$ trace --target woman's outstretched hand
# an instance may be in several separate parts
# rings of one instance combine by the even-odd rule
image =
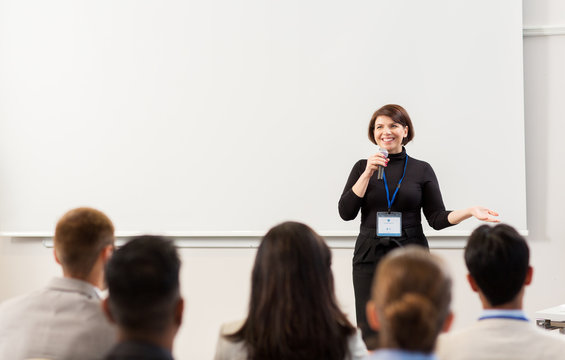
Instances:
[[[500,219],[496,218],[500,215],[498,213],[494,211],[481,206],[474,206],[469,209],[471,213],[471,215],[479,220],[487,222],[500,222]]]
[[[455,210],[448,214],[448,222],[454,225],[459,223],[471,217],[475,217],[479,220],[487,222],[500,222],[499,215],[497,212],[481,206],[476,206],[464,209]]]

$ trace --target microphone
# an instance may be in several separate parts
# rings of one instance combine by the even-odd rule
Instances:
[[[377,171],[377,179],[382,181],[384,172],[384,167],[380,165],[379,164]],[[384,155],[385,158],[388,157],[388,151],[385,149],[379,147],[377,151]]]

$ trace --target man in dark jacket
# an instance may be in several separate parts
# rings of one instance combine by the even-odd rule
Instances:
[[[110,320],[118,325],[118,344],[111,350],[106,359],[111,360],[142,359],[162,360],[173,360],[172,351],[174,339],[181,324],[184,304],[180,294],[179,273],[181,263],[176,248],[172,242],[156,236],[142,236],[133,239],[116,251],[106,270],[106,279],[110,295],[103,303],[104,310]]]

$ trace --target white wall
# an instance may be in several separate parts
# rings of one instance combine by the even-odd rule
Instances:
[[[531,263],[534,268],[534,279],[532,285],[526,290],[525,310],[530,318],[534,318],[535,311],[563,303],[565,303],[565,271],[562,257],[565,252],[565,230],[562,217],[563,213],[565,174],[564,162],[565,152],[561,137],[565,132],[565,104],[563,100],[565,90],[565,35],[552,36],[524,37],[524,74],[527,204],[527,213],[529,234],[528,238],[531,251]],[[437,252],[448,260],[456,278],[454,308],[456,315],[455,328],[464,326],[474,320],[480,307],[479,302],[465,283],[464,277],[466,273],[463,261],[463,250],[438,250]],[[558,0],[523,0],[523,27],[534,27],[554,26],[561,29],[565,27],[565,3]],[[486,161],[498,161],[504,167],[504,160],[494,155]],[[483,131],[489,131],[487,123]]]
[[[505,220],[522,230],[526,229],[522,71],[521,4],[513,0],[500,0],[493,7],[490,0],[450,0],[391,2],[365,0],[351,4],[335,1],[192,0],[161,3],[149,0],[123,1],[0,1],[0,174],[0,233],[48,233],[61,212],[84,203],[110,213],[119,232],[204,233],[262,232],[283,219],[301,219],[322,233],[355,235],[358,223],[339,221],[335,201],[354,162],[375,150],[365,136],[368,119],[378,103],[402,103],[416,121],[416,139],[408,145],[408,153],[431,163],[441,182],[443,195],[451,208],[461,208],[474,201],[505,213]],[[454,228],[442,230],[441,236],[467,235],[476,223],[468,221]],[[474,160],[487,157],[491,151],[506,157],[509,168]],[[490,133],[473,124],[473,118],[490,122]],[[492,177],[507,185],[503,192],[490,185]],[[478,18],[484,29],[496,29],[496,35],[475,29]],[[469,178],[468,173],[488,172],[489,177]],[[495,129],[509,133],[501,142]],[[477,138],[491,147],[477,146]]]
[[[565,93],[565,36],[544,37],[528,37],[524,39],[526,165],[529,241],[535,270],[533,283],[526,292],[525,310],[531,318],[535,311],[565,302],[564,269],[561,258],[565,251],[565,232],[561,223],[562,205],[565,201],[565,172],[563,165],[565,151],[560,138],[565,132],[565,105],[562,100]],[[183,259],[182,286],[188,306],[183,327],[176,341],[175,352],[178,359],[207,359],[212,357],[219,322],[240,318],[245,314],[249,288],[249,277],[255,250],[251,248],[230,249],[182,248],[181,253]],[[5,238],[0,240],[0,300],[40,287],[52,276],[60,271],[51,257],[52,250],[35,241]],[[464,281],[465,272],[461,249],[433,249],[448,261],[455,277],[455,295],[453,307],[456,314],[455,328],[467,325],[474,320],[479,310],[479,302]],[[524,0],[524,26],[565,25],[565,6],[560,0]],[[353,294],[351,282],[351,249],[335,248],[333,266],[338,294],[346,312],[353,316]],[[487,161],[497,161],[504,167],[504,161],[494,154]],[[484,124],[484,132],[490,131],[488,124]]]
[[[564,269],[561,259],[565,249],[565,231],[562,218],[565,195],[563,188],[565,181],[565,170],[563,166],[565,155],[562,138],[565,131],[565,124],[563,117],[565,106],[563,99],[565,92],[565,36],[524,37],[524,63],[526,158],[527,201],[529,237],[532,254],[532,263],[535,268],[534,281],[526,296],[526,310],[530,313],[538,309],[565,302]],[[524,26],[558,26],[565,27],[565,4],[558,0],[524,0]]]

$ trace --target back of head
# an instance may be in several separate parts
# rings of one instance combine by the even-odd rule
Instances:
[[[515,299],[524,285],[529,266],[529,248],[524,238],[511,226],[504,224],[499,224],[495,226],[482,225],[473,231],[467,243],[464,256],[467,267],[471,275],[491,306],[503,305]]]
[[[74,277],[83,279],[88,276],[101,250],[108,245],[113,245],[114,241],[114,227],[111,221],[105,214],[98,210],[90,208],[85,207],[73,209],[67,212],[58,222],[55,229],[54,244],[55,250],[59,261],[67,273]]]
[[[114,320],[122,330],[131,334],[157,335],[169,327],[173,321],[174,310],[180,298],[179,273],[181,263],[176,249],[173,242],[157,236],[140,236],[133,239],[116,251],[106,266],[106,281],[108,285],[109,294],[108,301],[109,309]]]
[[[252,273],[252,287],[248,317],[242,329],[229,337],[233,340],[245,342],[252,359],[310,359],[314,358],[335,359],[344,359],[346,354],[347,337],[355,331],[353,327],[338,307],[334,292],[334,286],[331,268],[331,252],[322,238],[306,225],[295,222],[286,222],[272,228],[263,238],[258,249]]]
[[[313,297],[327,298],[333,296],[333,280],[331,270],[331,253],[324,240],[306,225],[295,222],[286,222],[272,228],[263,238],[258,249],[252,273],[252,299],[257,301],[256,305],[285,308],[290,304],[305,306],[317,303]]]
[[[372,290],[372,298],[378,314],[380,324],[379,335],[382,347],[429,353],[433,351],[436,340],[450,312],[451,292],[452,280],[442,260],[438,257],[419,247],[410,246],[392,251],[378,266]]]

